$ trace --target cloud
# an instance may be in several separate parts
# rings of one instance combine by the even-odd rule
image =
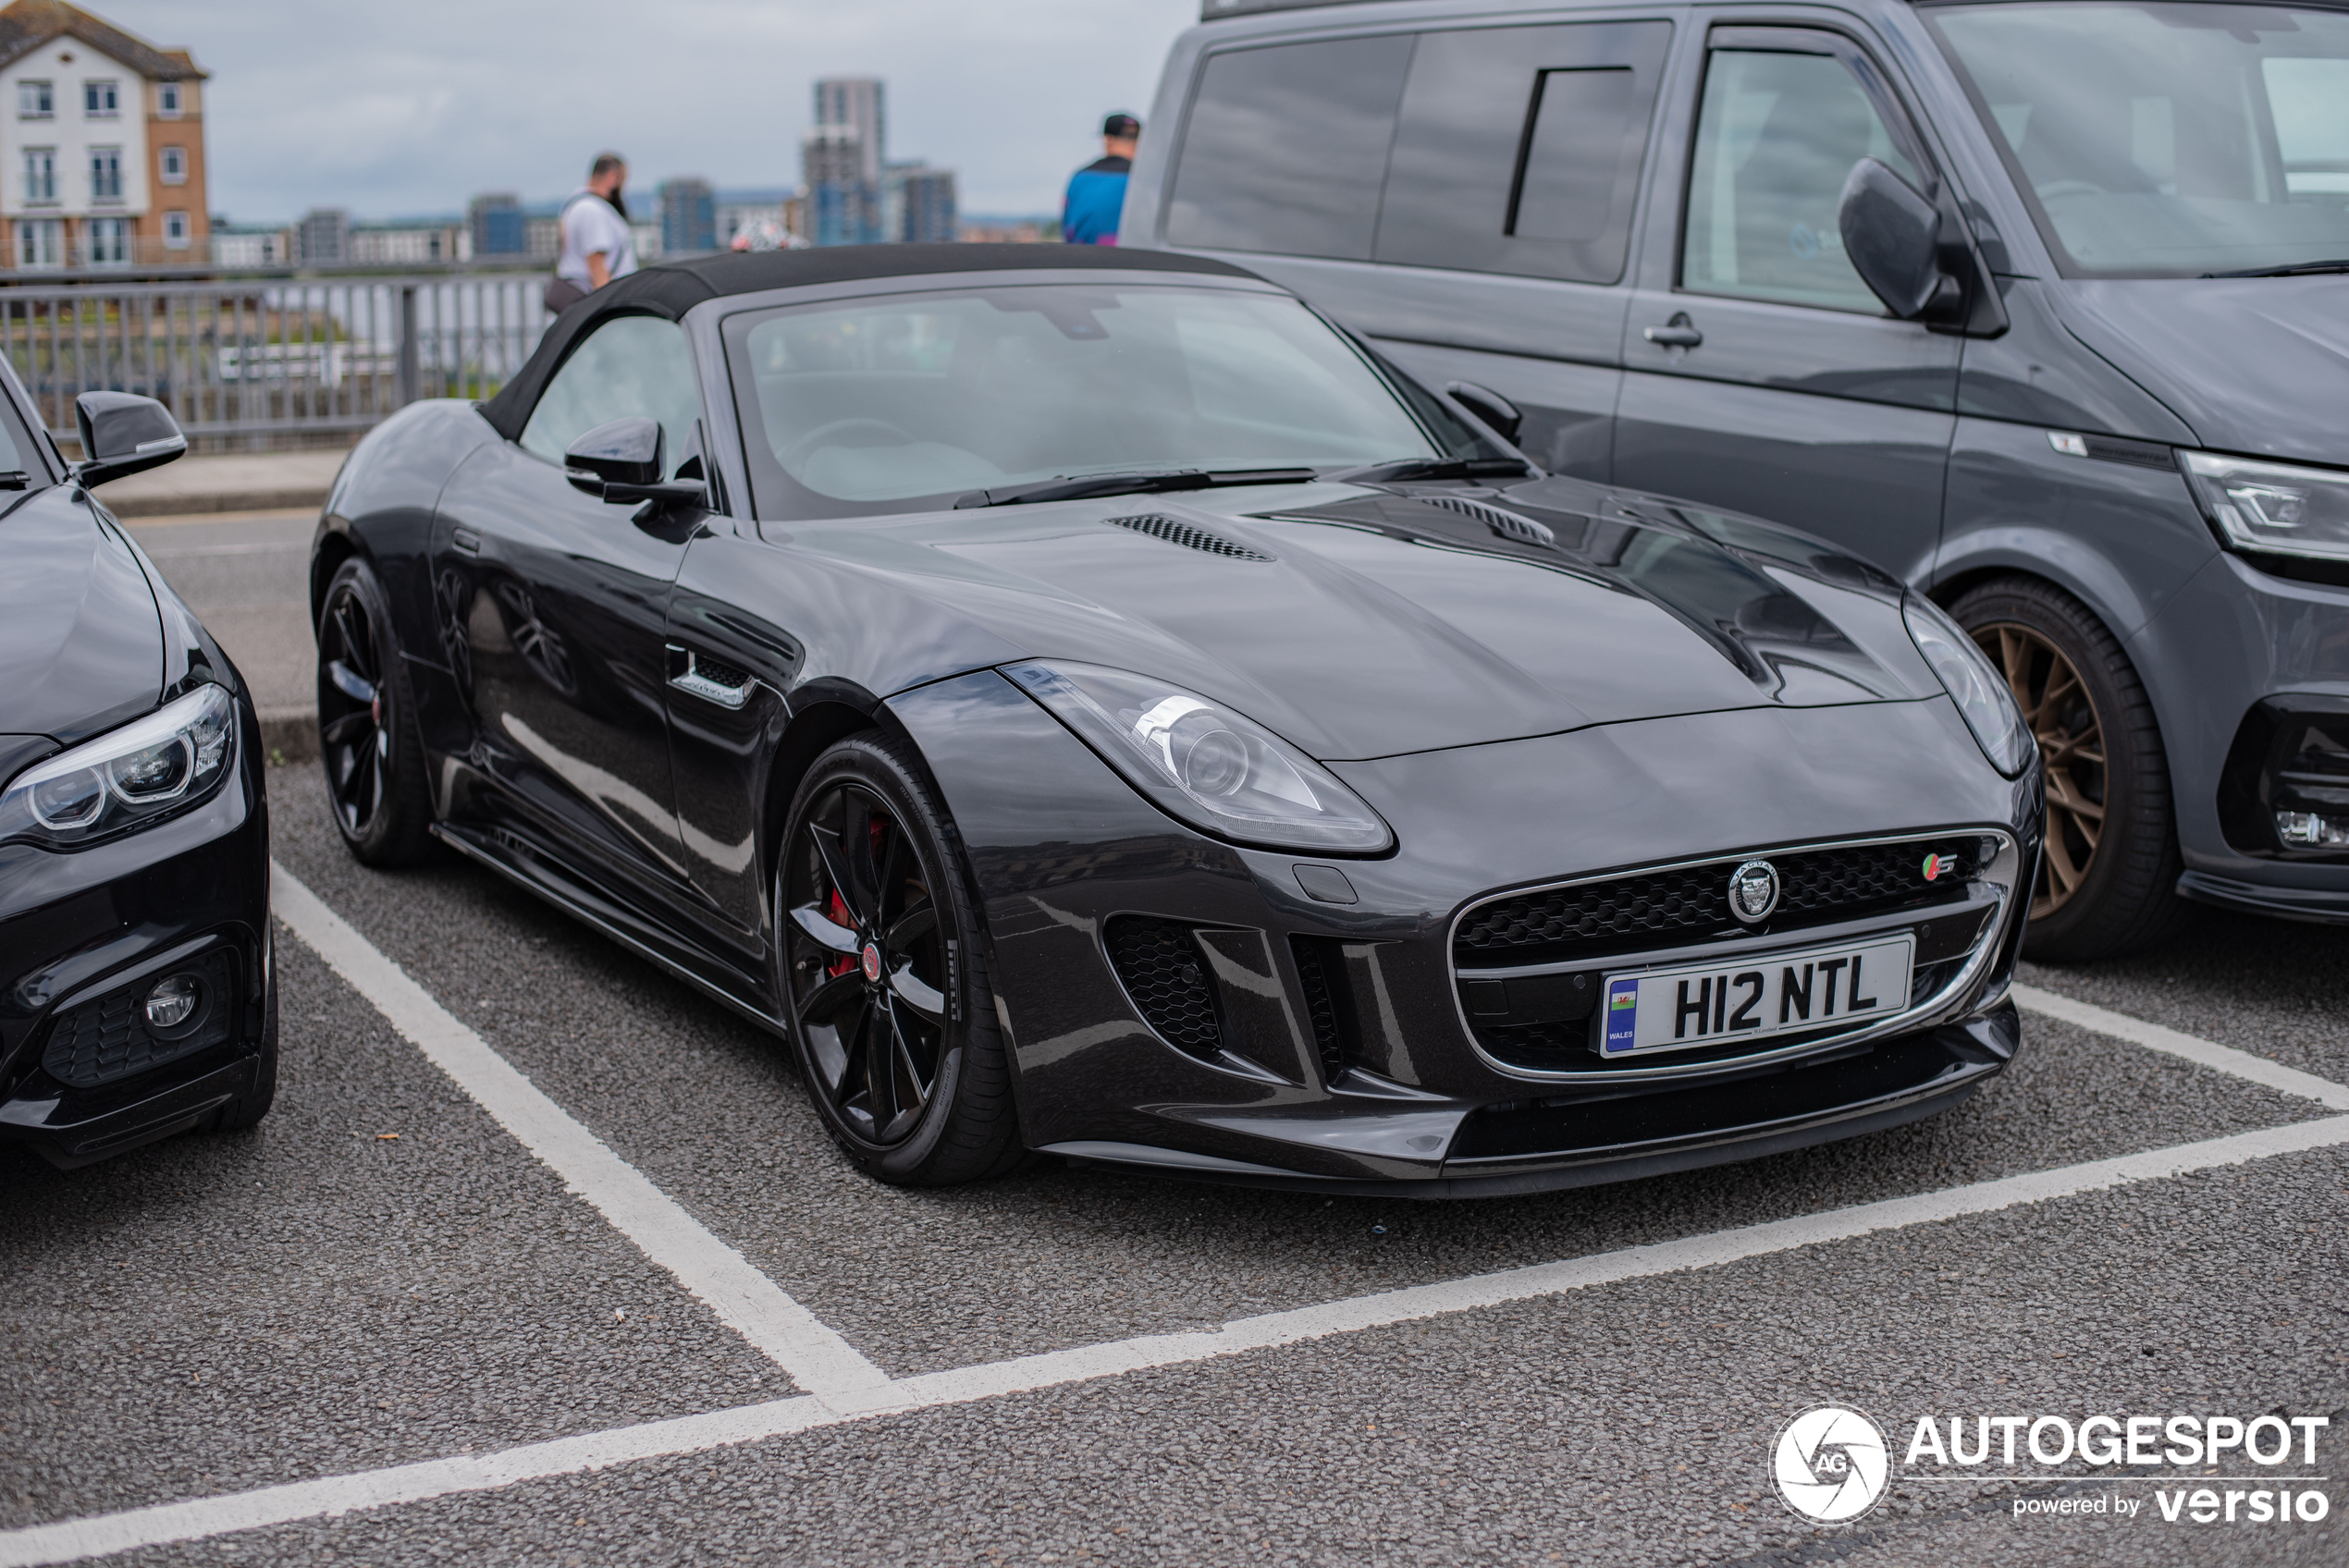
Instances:
[[[799,135],[810,122],[811,81],[822,75],[872,75],[888,83],[889,153],[957,167],[966,212],[1052,212],[1068,171],[1098,153],[1097,123],[1111,109],[1147,115],[1168,43],[1198,16],[1197,0],[675,0],[657,6],[606,0],[412,0],[395,6],[339,0],[96,0],[99,15],[160,45],[188,47],[211,76],[204,105],[213,207],[243,222],[288,219],[313,206],[343,206],[364,217],[460,211],[471,194],[498,189],[550,199],[576,186],[592,153],[610,146],[631,157],[633,188],[691,174],[725,187],[796,184]]]

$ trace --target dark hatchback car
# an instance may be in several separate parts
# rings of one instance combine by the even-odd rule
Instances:
[[[1993,668],[1941,612],[1867,566],[1786,529],[1542,473],[1453,401],[1429,394],[1281,289],[1222,262],[1132,251],[896,246],[711,259],[647,269],[575,305],[495,400],[412,406],[358,447],[330,496],[314,553],[324,763],[351,849],[378,864],[414,858],[436,835],[788,1037],[830,1132],[862,1168],[904,1183],[963,1181],[1011,1170],[1036,1153],[1209,1179],[1439,1195],[1570,1184],[1745,1157],[1900,1122],[1957,1104],[2008,1062],[2018,1036],[2006,989],[2041,828],[2038,759]]]
[[[230,1131],[257,1123],[274,1100],[277,1058],[266,816],[256,717],[237,670],[92,491],[93,485],[178,457],[187,445],[163,406],[125,393],[85,393],[78,407],[84,462],[65,464],[12,374],[0,369],[0,1136],[28,1142],[58,1166],[81,1165],[194,1126]]]

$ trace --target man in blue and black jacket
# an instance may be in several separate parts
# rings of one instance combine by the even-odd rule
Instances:
[[[1141,126],[1134,116],[1115,112],[1103,121],[1104,155],[1071,177],[1064,200],[1063,226],[1064,240],[1073,244],[1116,244],[1122,205]]]

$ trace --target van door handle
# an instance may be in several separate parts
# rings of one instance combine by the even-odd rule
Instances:
[[[667,644],[667,683],[674,689],[732,711],[743,709],[757,683],[755,676],[722,666],[705,668],[695,652],[676,644]]]
[[[1703,340],[1703,333],[1694,327],[1688,313],[1684,312],[1675,313],[1666,325],[1645,327],[1643,337],[1647,341],[1664,348],[1693,348],[1701,345]]]

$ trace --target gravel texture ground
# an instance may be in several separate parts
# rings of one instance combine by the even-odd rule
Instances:
[[[1368,1562],[2336,1563],[2349,1560],[2349,1484],[2321,1524],[2197,1526],[2159,1518],[2153,1478],[1896,1487],[1856,1527],[1801,1525],[1771,1491],[1767,1453],[1778,1427],[1804,1405],[1839,1400],[1876,1415],[1900,1451],[1919,1415],[2331,1414],[2315,1474],[2339,1475],[2349,1428],[2349,1149],[2341,1146],[1216,1361],[852,1424],[732,1449],[131,1553],[123,1562]],[[961,1193],[897,1193],[853,1175],[830,1147],[778,1044],[490,875],[457,862],[387,876],[348,860],[307,767],[271,776],[279,861],[567,1110],[894,1377],[1651,1243],[2305,1120],[2321,1107],[2035,1016],[2018,1066],[1960,1110],[1918,1126],[1742,1166],[1544,1197],[1440,1206],[1254,1193],[1060,1169]],[[0,1145],[0,1525],[35,1523],[771,1399],[790,1385],[542,1170],[295,941],[282,938],[287,1072],[277,1114],[252,1135],[180,1139],[66,1176]],[[2349,1082],[2349,944],[2336,932],[2207,913],[2172,949],[2106,966],[2028,972],[2033,984]],[[2013,1517],[2016,1495],[2144,1499],[2139,1514]]]

